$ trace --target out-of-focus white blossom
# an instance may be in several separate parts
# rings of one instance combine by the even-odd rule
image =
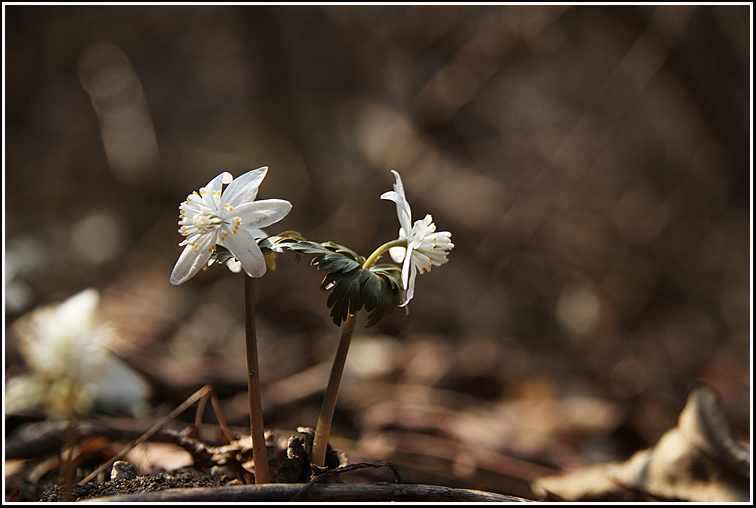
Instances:
[[[19,350],[23,357],[29,374],[11,378],[6,387],[5,402],[6,412],[41,406],[52,414],[70,416],[75,413],[85,414],[94,410],[109,413],[127,412],[134,414],[146,408],[147,384],[125,363],[107,347],[115,332],[108,324],[97,321],[98,291],[90,288],[74,295],[59,304],[40,308],[21,318],[14,327],[19,338]]]

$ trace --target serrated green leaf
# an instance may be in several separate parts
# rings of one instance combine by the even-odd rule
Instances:
[[[403,288],[401,282],[401,270],[397,267],[393,265],[376,265],[365,271],[370,271],[372,277],[366,281],[363,291],[364,302],[366,311],[371,312],[368,317],[368,321],[365,327],[371,327],[384,318],[391,316],[401,301],[402,292]]]
[[[323,270],[334,272],[350,272],[361,267],[359,263],[342,255],[342,254],[335,253],[333,254],[324,254],[316,258],[315,259],[312,264]]]
[[[298,259],[301,254],[316,254],[310,263],[318,269],[328,271],[321,284],[321,291],[332,291],[327,300],[327,305],[334,323],[338,326],[350,315],[364,308],[369,312],[367,327],[373,326],[382,319],[391,315],[400,303],[402,291],[401,270],[393,265],[379,265],[366,269],[361,269],[366,259],[348,248],[333,242],[315,243],[306,240],[296,232],[287,233],[264,239],[258,243],[263,251],[273,252],[287,249],[295,253]]]
[[[332,251],[349,257],[360,264],[360,266],[366,262],[364,258],[352,250],[342,245],[340,245],[330,241],[320,244],[325,248]]]
[[[331,316],[337,325],[348,317],[348,314],[353,314],[360,310],[362,306],[361,291],[359,280],[360,271],[355,271],[340,277],[328,298],[328,306],[331,307]]]
[[[363,293],[365,310],[369,312],[375,309],[379,302],[383,292],[383,285],[379,277],[375,276],[368,277],[363,287]]]

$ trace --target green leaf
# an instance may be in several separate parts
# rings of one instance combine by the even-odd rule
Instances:
[[[312,264],[322,270],[326,270],[332,272],[342,272],[346,273],[360,268],[361,267],[360,263],[346,257],[341,254],[335,253],[331,255],[325,254],[319,256],[313,260]]]
[[[216,248],[210,257],[210,260],[213,260],[219,264],[222,264],[231,259],[235,257],[228,249],[221,245],[216,245]]]
[[[332,291],[327,300],[327,305],[334,323],[338,326],[350,315],[364,308],[369,314],[366,327],[372,326],[392,314],[401,301],[403,287],[401,283],[401,270],[393,265],[380,265],[365,269],[361,269],[366,259],[348,248],[332,242],[317,243],[308,241],[295,232],[288,233],[262,239],[258,243],[263,252],[280,252],[283,248],[294,252],[298,259],[302,254],[316,254],[310,263],[319,270],[328,271],[321,284],[321,291]]]
[[[381,319],[391,316],[400,303],[402,297],[403,287],[401,281],[401,269],[393,265],[376,265],[367,270],[363,270],[363,272],[370,272],[371,276],[365,283],[363,287],[363,294],[365,310],[371,312],[368,317],[368,321],[365,327],[370,327],[378,323]]]

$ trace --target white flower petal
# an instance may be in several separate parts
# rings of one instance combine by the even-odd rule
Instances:
[[[389,253],[392,259],[397,263],[401,263],[405,259],[406,251],[407,251],[406,247],[393,247],[389,249]],[[405,239],[406,235],[403,229],[401,227],[399,230],[399,239]]]
[[[389,253],[392,259],[397,263],[401,263],[405,258],[407,249],[404,247],[393,247],[389,249]]]
[[[412,214],[411,207],[406,198],[406,196],[401,178],[398,172],[394,170],[390,170],[395,175],[396,182],[393,186],[394,190],[401,198],[401,203],[397,201],[397,204],[401,204],[406,213],[406,217],[404,217],[398,212],[398,217],[401,225],[409,237],[411,229],[411,220]]]
[[[223,172],[217,176],[204,187],[200,188],[199,194],[202,199],[209,208],[215,210],[219,210],[221,203],[221,193],[222,185],[232,182],[233,178],[231,174],[227,172]]]
[[[210,234],[200,237],[196,247],[190,244],[185,247],[172,272],[170,279],[171,284],[178,285],[193,277],[205,264],[212,254],[211,247],[215,246],[215,238],[218,236],[214,234]]]
[[[225,244],[231,252],[239,261],[247,274],[252,277],[262,277],[266,271],[266,266],[264,257],[252,234],[247,230],[243,229],[239,229],[236,234],[229,235],[224,241]]]
[[[408,251],[405,257],[402,268],[402,283],[406,293],[408,289],[409,285],[409,277],[412,260],[411,250],[408,249]]]
[[[432,227],[432,217],[428,214],[425,218],[420,220],[416,221],[413,228],[411,241],[412,245],[412,248],[416,248],[420,247],[428,232],[435,231],[435,227]]]
[[[399,174],[396,170],[392,170],[390,171],[394,174],[396,181],[396,182],[393,186],[394,190],[398,193],[403,197],[405,197],[406,196],[401,178]]]
[[[9,379],[5,387],[4,399],[5,413],[12,413],[41,405],[44,401],[48,388],[48,384],[38,377],[31,375],[21,375]]]
[[[233,176],[227,172],[223,172],[217,176],[207,184],[204,188],[208,193],[217,192],[221,191],[223,184],[228,184],[233,181]]]
[[[97,290],[92,288],[88,288],[70,297],[59,304],[57,308],[57,321],[54,325],[60,330],[76,333],[92,326],[95,313],[99,300],[99,294]]]
[[[411,234],[411,208],[404,196],[394,191],[387,191],[380,196],[381,199],[389,200],[395,202],[397,207],[397,216],[400,223],[401,227],[405,232],[408,238]]]
[[[253,236],[256,240],[264,238],[266,238],[269,236],[263,229],[257,228],[252,228],[250,231]]]
[[[267,172],[268,168],[266,165],[257,169],[249,171],[235,179],[230,183],[223,193],[223,203],[235,207],[244,203],[254,201],[257,195],[259,187]]]
[[[285,200],[275,199],[270,199],[266,200],[256,201],[242,204],[233,209],[233,216],[238,217],[242,219],[242,227],[245,229],[254,229],[266,227],[280,220],[288,214],[292,207],[291,203]]]
[[[108,368],[102,369],[100,375],[90,380],[96,399],[96,406],[99,411],[110,414],[116,414],[125,410],[133,414],[137,412],[145,399],[149,394],[149,388],[145,381],[127,364],[115,356],[109,354],[107,360],[103,364]]]
[[[402,278],[405,289],[404,302],[399,306],[405,307],[413,297],[417,272],[418,271],[413,259],[413,255],[408,255],[405,260],[402,270]]]

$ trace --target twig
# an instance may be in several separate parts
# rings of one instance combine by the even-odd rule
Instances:
[[[377,468],[386,466],[391,469],[394,475],[395,483],[401,483],[401,478],[397,470],[393,464],[386,462],[379,462],[373,463],[363,462],[348,465],[332,469],[326,469],[310,480],[290,501],[294,502],[299,501],[301,497],[311,489],[313,485],[324,482],[327,479],[338,474],[371,467]]]
[[[195,426],[198,430],[201,425],[205,409],[209,395],[212,393],[212,390],[202,396],[199,401],[195,417]]]
[[[218,422],[222,432],[226,439],[229,444],[237,438],[228,426],[216,395],[213,392],[211,395],[211,403]]]
[[[167,423],[175,418],[198,400],[211,391],[210,385],[205,385],[187,399],[169,414],[163,418],[151,428],[108,461],[104,463],[77,484],[83,485],[95,478],[98,474],[112,466],[114,462],[122,458],[132,449],[147,440],[164,427]]]
[[[378,484],[322,484],[314,485],[307,501],[356,502],[411,502],[415,501],[436,502],[527,502],[532,500],[484,491],[451,488],[433,485],[376,483]],[[190,502],[218,503],[223,502],[258,502],[262,503],[281,502],[288,502],[301,491],[301,484],[265,484],[261,485],[246,485],[173,489],[132,494],[103,497],[90,499],[96,502],[121,502],[125,503],[156,502],[185,503]]]

